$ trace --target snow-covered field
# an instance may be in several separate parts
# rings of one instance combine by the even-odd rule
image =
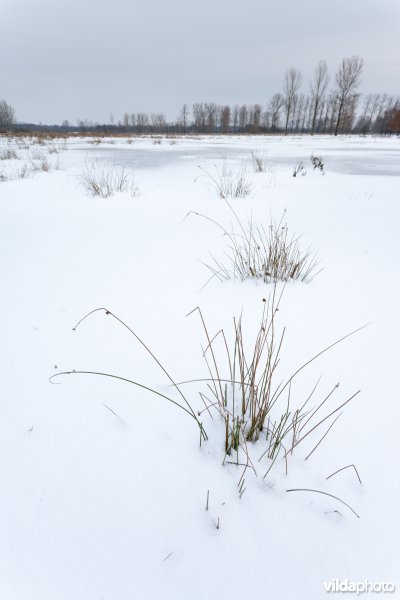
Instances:
[[[217,137],[198,139],[131,139],[102,140],[99,146],[78,138],[43,146],[26,141],[0,139],[0,154],[13,147],[18,157],[0,160],[1,255],[0,598],[6,600],[221,600],[244,597],[316,600],[326,597],[324,581],[390,582],[400,587],[399,393],[397,388],[399,316],[400,139],[307,137]],[[226,162],[235,174],[245,167],[253,189],[248,197],[228,199],[239,220],[268,225],[283,218],[292,234],[302,235],[300,245],[317,250],[322,270],[312,281],[287,283],[274,327],[285,331],[276,383],[287,379],[314,355],[356,328],[370,324],[313,361],[293,382],[290,399],[294,410],[304,402],[321,376],[309,407],[317,407],[339,381],[340,385],[320,410],[322,419],[361,389],[309,459],[305,460],[339,412],[334,414],[285,461],[282,452],[266,477],[270,465],[262,438],[249,451],[255,465],[244,472],[245,484],[238,488],[244,467],[224,463],[225,426],[216,412],[200,415],[209,439],[199,447],[199,430],[193,418],[166,400],[139,387],[110,378],[88,375],[61,376],[48,383],[53,374],[74,369],[110,373],[137,381],[179,401],[179,395],[144,347],[117,320],[98,311],[72,332],[78,320],[95,307],[107,307],[136,332],[177,382],[209,377],[201,348],[207,345],[198,312],[185,316],[199,306],[211,335],[223,328],[231,344],[234,318],[241,315],[245,344],[251,345],[272,287],[259,280],[207,282],[211,272],[202,264],[229,251],[229,240],[212,220],[227,228],[239,226],[227,203],[217,195],[213,180]],[[139,193],[119,192],[105,199],[87,194],[78,176],[95,162],[99,170],[123,165],[134,177]],[[198,392],[207,393],[206,381],[181,385],[195,411],[205,409]],[[255,173],[251,167],[251,150],[265,156],[266,172]],[[312,170],[310,155],[322,155],[326,174]],[[362,484],[351,466],[327,480],[329,475],[347,465],[356,465]],[[291,175],[301,160],[307,175]],[[50,171],[40,170],[46,158]]]

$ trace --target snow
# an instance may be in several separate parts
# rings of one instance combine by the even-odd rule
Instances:
[[[0,172],[10,177],[0,184],[1,228],[1,322],[0,515],[0,596],[9,600],[226,599],[239,596],[317,600],[325,596],[324,583],[335,579],[397,582],[400,553],[398,458],[400,449],[397,381],[399,216],[400,146],[399,138],[219,137],[164,139],[158,146],[149,138],[106,140],[96,147],[87,139],[71,138],[58,156],[59,169],[36,173],[23,180],[11,176],[32,154],[34,147],[17,149],[20,159],[1,161]],[[250,341],[260,321],[263,300],[272,288],[261,282],[207,281],[209,253],[222,258],[228,243],[216,225],[190,211],[199,212],[228,228],[236,222],[225,201],[218,197],[209,176],[226,160],[238,171],[245,165],[254,187],[251,196],[228,200],[240,219],[268,223],[284,214],[290,233],[302,234],[301,245],[317,249],[323,270],[309,283],[287,283],[279,313],[278,328],[287,327],[278,373],[286,377],[328,345],[365,323],[369,326],[337,345],[305,369],[293,385],[294,402],[303,402],[321,375],[314,405],[318,404],[340,380],[340,386],[328,407],[333,410],[361,388],[311,459],[303,460],[325,431],[294,453],[286,476],[282,456],[266,478],[267,462],[255,463],[257,474],[246,471],[246,491],[240,499],[237,485],[243,469],[223,464],[224,424],[203,414],[209,440],[199,448],[199,431],[193,419],[166,401],[139,388],[110,378],[80,375],[65,376],[48,383],[52,374],[73,369],[103,371],[133,379],[168,395],[174,394],[167,377],[133,336],[110,316],[97,312],[72,331],[78,320],[93,308],[106,307],[128,324],[144,341],[176,381],[208,377],[201,350],[205,340],[198,315],[185,316],[199,305],[212,334],[222,328],[232,336],[232,318],[243,312],[243,328]],[[140,196],[119,192],[108,198],[87,196],[77,176],[93,160],[105,165],[121,164],[134,173]],[[268,172],[255,174],[250,167],[250,151],[264,153]],[[204,383],[182,386],[196,409],[203,408],[198,392],[204,390]],[[294,488],[310,488],[332,494],[348,503],[360,517],[331,497],[311,492],[285,492]],[[325,175],[311,169],[310,154],[323,155]],[[328,475],[348,464],[356,465],[363,484],[349,468],[326,481]],[[308,175],[292,178],[293,168],[302,160]],[[0,148],[22,143],[2,138]],[[259,441],[253,455],[259,457]]]

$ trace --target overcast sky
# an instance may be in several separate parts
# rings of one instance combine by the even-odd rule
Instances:
[[[0,0],[0,96],[15,108],[18,121],[59,123],[66,118],[76,124],[77,118],[105,122],[113,112],[116,120],[121,119],[124,112],[164,112],[169,119],[175,118],[183,102],[212,101],[219,103],[265,103],[272,94],[281,91],[285,69],[294,64],[303,74],[303,92],[307,91],[316,62],[326,58],[332,78],[342,58],[358,54],[366,60],[361,89],[366,92],[386,92],[400,95],[400,0]]]

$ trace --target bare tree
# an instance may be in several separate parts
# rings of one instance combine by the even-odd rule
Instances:
[[[279,127],[280,111],[283,106],[284,102],[284,97],[279,93],[275,93],[268,103],[268,109],[270,113],[271,121],[271,130],[276,131]]]
[[[130,120],[129,114],[126,112],[125,111],[123,118],[123,125],[125,129],[127,129],[129,128]]]
[[[148,126],[149,122],[149,118],[148,114],[143,112],[138,112],[136,118],[136,122],[137,128],[139,133],[143,133],[144,131]]]
[[[302,112],[300,127],[301,132],[309,131],[310,129],[310,103],[311,101],[310,96],[307,95],[305,98],[303,107]],[[307,122],[308,120],[307,125],[306,124],[306,120]]]
[[[339,128],[342,123],[342,117],[348,105],[353,103],[352,101],[356,95],[356,91],[359,85],[363,66],[363,60],[357,56],[343,59],[338,71],[336,74],[336,86],[335,93],[338,104],[338,111],[334,135],[337,136]]]
[[[301,132],[302,128],[302,123],[305,119],[306,102],[306,98],[304,94],[296,95],[294,110],[293,111],[292,132],[294,128],[296,132]]]
[[[391,133],[400,134],[400,104],[398,101],[397,104],[393,113],[391,120],[389,124],[389,130]]]
[[[329,132],[333,133],[335,125],[337,119],[338,109],[338,101],[337,96],[333,93],[329,95],[327,104],[329,111],[329,124],[328,126]]]
[[[230,108],[227,104],[221,108],[220,121],[221,132],[226,134],[229,130],[230,122],[230,115],[231,113]]]
[[[356,114],[356,110],[359,99],[359,94],[352,94],[349,98],[345,105],[344,109],[342,113],[341,122],[341,128],[344,134],[352,131],[354,125]]]
[[[285,136],[287,133],[290,119],[293,119],[293,115],[295,106],[297,102],[298,92],[300,88],[302,80],[301,73],[296,68],[292,66],[286,71],[283,92],[284,101],[285,119]]]
[[[242,105],[239,110],[239,127],[240,131],[244,131],[248,122],[248,110],[246,105]]]
[[[314,78],[310,85],[311,95],[311,136],[314,132],[321,105],[325,95],[329,80],[328,69],[325,61],[320,61],[315,69]]]
[[[388,96],[385,103],[384,110],[380,118],[379,123],[379,129],[381,133],[385,134],[390,133],[390,125],[400,105],[400,98],[392,96]]]
[[[267,110],[262,111],[261,120],[261,125],[264,130],[266,130],[270,129],[270,123],[271,113]]]
[[[250,112],[250,116],[249,120],[251,124],[253,131],[257,132],[259,130],[261,122],[262,106],[259,104],[255,104],[251,107]]]
[[[154,133],[164,133],[166,128],[166,122],[165,115],[162,113],[151,113],[150,117],[150,121],[153,134]]]
[[[214,131],[217,126],[217,124],[218,108],[216,104],[212,102],[213,103],[206,103],[205,106],[207,126],[207,131],[211,133],[212,132]]]
[[[10,105],[3,99],[0,103],[0,128],[5,128],[9,127],[13,125],[15,120],[15,112],[11,105]]]
[[[192,107],[195,132],[204,132],[206,128],[206,114],[205,107],[203,102],[193,104],[193,109]]]
[[[380,103],[380,93],[372,95],[370,112],[367,127],[367,132],[369,132],[371,128],[372,122],[378,111]]]
[[[371,128],[372,122],[379,108],[380,104],[381,94],[369,94],[364,98],[363,105],[363,109],[362,113],[359,118],[357,124],[357,128],[364,136],[369,132]]]
[[[187,131],[189,114],[190,110],[187,104],[185,103],[184,103],[181,109],[180,114],[178,120],[179,126],[180,126],[183,133],[186,133]]]
[[[239,105],[236,104],[233,108],[232,115],[232,123],[234,131],[236,132],[238,128],[239,120]]]

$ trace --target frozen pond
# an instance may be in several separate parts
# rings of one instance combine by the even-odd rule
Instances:
[[[163,138],[160,145],[150,138],[133,138],[132,144],[127,144],[125,140],[113,140],[112,143],[106,141],[97,146],[88,146],[87,158],[124,165],[134,170],[143,169],[165,168],[183,162],[213,163],[223,159],[245,162],[251,158],[251,152],[257,152],[263,155],[269,168],[292,169],[301,161],[307,169],[310,165],[310,155],[314,154],[322,156],[327,171],[353,175],[377,175],[400,176],[400,138],[350,138],[338,139],[320,136],[310,137],[263,137],[259,136],[241,137],[222,137],[216,138],[180,138],[176,140],[170,140]],[[71,144],[72,148],[82,150],[81,142]]]

